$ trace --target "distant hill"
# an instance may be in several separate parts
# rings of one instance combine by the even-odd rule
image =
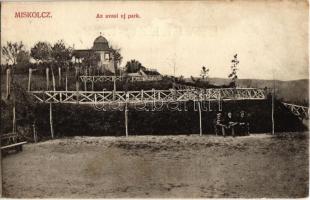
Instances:
[[[309,80],[307,79],[303,79],[299,80],[285,81],[276,80],[275,83],[276,92],[277,98],[282,99],[284,100],[282,101],[294,103],[301,105],[308,105],[309,99]],[[237,82],[237,87],[242,87],[265,88],[263,87],[272,88],[273,86],[273,80],[250,79],[239,79]],[[217,85],[228,85],[230,81],[229,79],[223,78],[209,78],[210,84]],[[186,78],[186,81],[192,82],[191,78]]]

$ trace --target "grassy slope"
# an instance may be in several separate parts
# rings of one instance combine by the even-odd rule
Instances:
[[[107,112],[94,112],[94,107],[88,107],[64,105],[57,105],[54,107],[55,131],[59,128],[64,131],[58,130],[59,134],[69,135],[84,134],[85,131],[88,135],[123,134],[123,113]],[[131,133],[143,134],[148,133],[190,133],[197,132],[198,125],[197,124],[198,116],[196,112],[157,112],[153,113],[147,112],[130,112],[130,129]],[[254,132],[264,132],[269,131],[270,126],[269,124],[270,110],[267,102],[263,103],[254,102],[250,103],[245,102],[241,103],[235,102],[236,105],[223,104],[224,110],[230,109],[234,109],[236,113],[241,109],[245,110],[254,117],[253,120],[257,126],[252,126]],[[19,96],[17,108],[17,116],[18,124],[28,124],[25,120],[29,118],[29,114],[34,110],[37,120],[38,130],[43,132],[45,136],[48,132],[47,105],[35,106],[36,109],[26,108],[26,101]],[[278,93],[284,96],[285,101],[292,102],[302,99],[306,99],[306,95],[308,91],[307,86],[307,80],[299,80],[301,81],[277,82],[277,86],[282,89]],[[279,131],[284,131],[301,130],[294,116],[288,112],[285,108],[279,106],[279,111],[276,112],[278,121],[277,124],[281,127],[275,128]],[[137,90],[154,87],[156,89],[167,89],[169,86],[169,81],[153,83],[131,83],[129,90]],[[252,80],[239,80],[239,86],[248,87],[270,87],[273,81]],[[32,82],[34,90],[42,90],[46,87],[44,77],[35,75]],[[15,80],[26,89],[28,79],[27,75],[20,74],[15,76]],[[208,111],[205,117],[203,113],[203,121],[212,122],[216,112],[210,113]],[[212,79],[210,83],[217,84],[223,84],[226,79]],[[70,76],[71,82],[68,90],[75,90],[74,77]],[[2,95],[4,97],[4,80],[2,75],[1,83]],[[212,123],[208,123],[208,127],[204,127],[206,132],[212,130]],[[9,123],[7,127],[2,125],[1,130],[11,130]],[[101,85],[107,88],[111,87],[113,84]],[[137,126],[133,126],[137,121],[142,122]],[[3,112],[11,113],[9,109]],[[7,120],[2,119],[5,125]],[[12,119],[9,115],[7,119]],[[57,76],[56,78],[56,87],[57,85]],[[258,127],[264,127],[262,130]],[[262,123],[258,123],[262,119]]]

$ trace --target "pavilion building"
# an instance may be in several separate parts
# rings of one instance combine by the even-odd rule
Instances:
[[[92,60],[91,64],[90,65],[95,68],[102,73],[107,74],[113,73],[114,74],[118,66],[118,62],[115,62],[113,54],[113,49],[110,47],[108,42],[106,38],[100,35],[95,39],[93,43],[93,47],[90,49],[82,49],[74,50],[73,55],[74,59],[77,59],[81,61],[85,60]]]

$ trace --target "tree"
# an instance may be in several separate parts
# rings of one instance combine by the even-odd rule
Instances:
[[[55,62],[58,66],[62,67],[61,66],[68,64],[68,63],[72,58],[72,48],[70,47],[67,48],[65,45],[63,40],[60,40],[56,43],[55,43],[51,49],[51,57],[54,63]]]
[[[45,42],[39,42],[35,44],[33,48],[31,48],[31,54],[30,52],[31,57],[37,61],[37,62],[41,62],[46,63],[50,61],[51,59],[51,45],[49,43]]]
[[[86,54],[88,55],[83,56],[83,58],[82,62],[85,66],[89,67],[97,65],[97,64],[100,60],[100,55],[98,53],[91,51],[90,51]],[[78,55],[75,55],[75,57],[80,58]]]
[[[183,75],[181,75],[180,77],[179,75],[178,82],[184,82],[185,80]]]
[[[192,81],[192,82],[196,83],[197,82],[197,78],[196,80],[193,76],[190,76],[190,77]]]
[[[11,63],[12,65],[13,70],[16,64],[17,64],[17,60],[18,54],[22,51],[24,51],[24,46],[22,42],[16,43],[18,42],[7,42],[6,46],[3,46],[2,49],[2,54],[5,58],[7,63]]]
[[[28,64],[30,61],[30,55],[29,51],[21,50],[17,55],[17,56],[16,60],[17,64]]]
[[[209,68],[208,69],[204,66],[203,65],[201,72],[200,76],[201,76],[203,80],[208,78]]]
[[[238,66],[239,62],[237,56],[237,54],[235,54],[233,60],[230,62],[232,62],[231,69],[232,71],[228,76],[229,79],[230,77],[231,81],[230,85],[234,87],[236,87],[236,82],[238,77],[237,74]]]
[[[114,60],[114,65],[115,73],[116,75],[118,71],[118,67],[121,63],[123,58],[121,54],[120,55],[120,50],[122,49],[116,48],[115,49],[111,46],[113,58]]]
[[[67,48],[65,45],[63,40],[58,40],[51,48],[51,62],[52,60],[51,66],[52,78],[54,89],[55,91],[55,80],[54,69],[54,65],[55,65],[59,68],[66,68],[67,65],[68,67],[69,62],[72,58],[72,50],[74,50],[70,47]],[[59,85],[61,85],[61,75],[59,70]]]
[[[125,72],[130,73],[136,73],[140,70],[142,69],[143,70],[147,69],[138,61],[136,60],[131,60],[127,62],[125,66]]]
[[[31,57],[37,61],[38,62],[42,62],[42,63],[50,65],[52,59],[51,55],[52,51],[51,45],[49,43],[45,42],[39,42],[35,44],[33,48],[31,48]],[[53,69],[51,66],[52,76],[52,78],[54,90],[55,90],[55,79]]]
[[[16,43],[18,42],[7,42],[6,46],[3,46],[1,49],[2,55],[5,57],[7,64],[11,63],[12,72],[11,75],[10,80],[11,81],[7,82],[8,93],[7,91],[7,99],[9,99],[11,95],[10,94],[11,88],[10,83],[13,83],[14,85],[14,70],[17,63],[17,60],[18,56],[23,49],[24,51],[24,46],[22,42]],[[15,93],[13,89],[13,103],[15,107]]]

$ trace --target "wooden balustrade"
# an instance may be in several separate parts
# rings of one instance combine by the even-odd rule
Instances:
[[[295,115],[301,118],[304,118],[309,119],[309,107],[297,105],[283,102],[281,103],[286,107]]]
[[[120,81],[125,80],[126,78],[130,81],[134,82],[135,81],[157,81],[162,80],[162,76],[158,75],[152,75],[150,76],[131,76],[127,77],[121,76],[80,76],[81,81],[86,83],[91,82],[89,83],[100,82],[107,82]]]
[[[128,103],[168,102],[183,101],[203,101],[226,100],[247,100],[245,99],[254,100],[265,99],[266,97],[264,89],[246,88],[217,88],[215,89],[201,89],[197,90],[193,89],[173,90],[174,89],[166,90],[152,90],[130,91],[69,91],[29,91],[33,95],[37,102],[46,103],[68,103],[91,104],[119,103],[126,103],[126,93],[128,96]]]

